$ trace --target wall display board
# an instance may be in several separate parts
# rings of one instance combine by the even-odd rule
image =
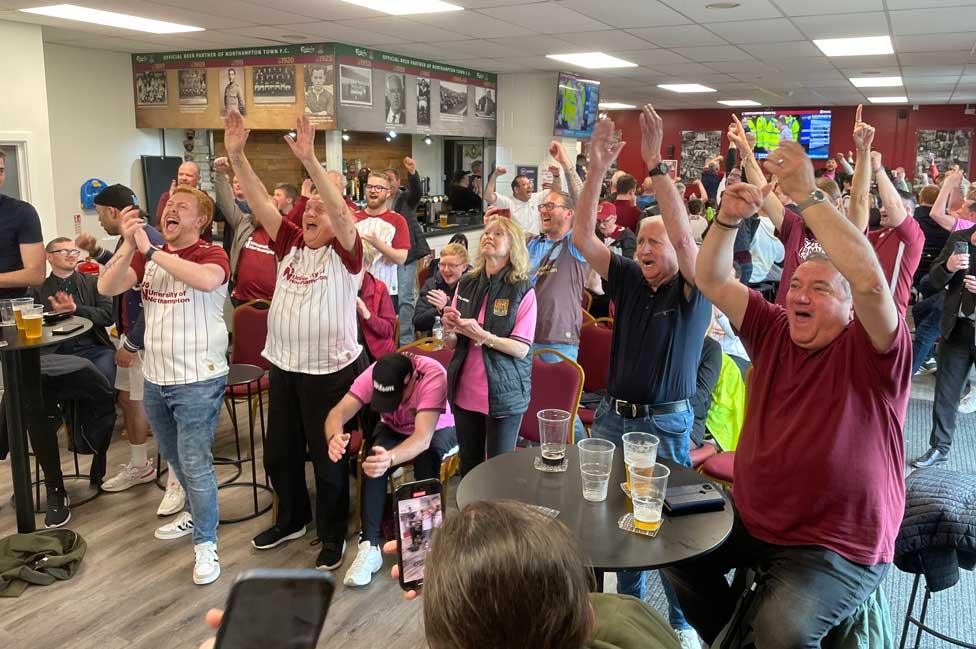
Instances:
[[[319,128],[336,129],[334,45],[330,44],[304,44],[282,46],[165,53],[136,54],[132,56],[137,128],[222,128],[222,116],[228,108],[236,108],[246,116],[248,128],[283,130],[293,128],[301,113],[308,114]]]
[[[918,130],[914,179],[920,178],[922,173],[928,173],[930,163],[934,161],[940,172],[944,172],[957,164],[969,177],[973,129],[946,129],[944,130]]]
[[[700,178],[706,162],[710,159],[720,154],[722,131],[681,131],[680,176],[684,182],[692,182]]]
[[[486,138],[494,138],[496,133],[497,91],[497,75],[368,49],[336,44],[335,49],[339,86],[338,124],[345,130],[378,132],[395,129],[398,133],[415,133]]]

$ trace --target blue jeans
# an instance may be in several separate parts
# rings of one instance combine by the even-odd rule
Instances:
[[[160,452],[187,494],[187,507],[193,518],[193,543],[216,542],[216,530],[218,522],[217,482],[212,460],[211,448],[222,403],[227,379],[226,375],[203,381],[182,385],[158,385],[145,380],[143,406],[158,443]]]
[[[552,349],[562,354],[575,362],[578,359],[579,343],[533,343],[531,348],[533,353],[541,349]],[[574,435],[576,440],[582,439],[585,435],[585,430],[579,417],[577,415],[574,425]],[[552,363],[556,363],[561,360],[556,356],[551,354],[544,354],[539,357],[543,362]]]
[[[93,346],[76,349],[67,353],[87,359],[103,374],[108,381],[110,386],[114,389],[117,370],[115,360],[115,349],[101,345]]]
[[[591,429],[591,436],[611,440],[622,453],[622,435],[629,432],[647,432],[659,437],[658,457],[667,459],[684,466],[690,467],[690,437],[694,416],[690,405],[687,411],[663,415],[625,418],[612,411],[608,397],[604,397],[594,414],[594,423]],[[646,591],[644,571],[617,571],[617,592],[643,599]],[[691,629],[678,603],[677,597],[669,581],[661,577],[662,586],[669,605],[669,622],[674,629]]]
[[[913,317],[915,324],[915,338],[913,347],[912,376],[932,355],[932,348],[940,333],[940,327],[946,291],[938,291],[915,304],[912,308]]]
[[[406,345],[415,339],[415,333],[413,321],[417,295],[416,283],[417,273],[417,264],[416,260],[408,264],[397,267],[398,283],[398,311],[400,328],[398,346]]]

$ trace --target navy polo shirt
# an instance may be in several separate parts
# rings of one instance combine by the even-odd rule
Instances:
[[[697,371],[704,337],[711,321],[712,305],[695,287],[687,299],[684,293],[686,283],[680,273],[654,291],[647,283],[637,261],[612,254],[607,279],[608,296],[615,304],[615,312],[607,392],[613,397],[634,403],[652,405],[691,398],[696,392]]]
[[[24,269],[23,262],[20,251],[20,245],[25,244],[39,243],[43,241],[39,217],[33,206],[25,202],[0,193],[0,274]],[[21,288],[0,288],[0,299],[6,299],[25,296],[28,288]]]

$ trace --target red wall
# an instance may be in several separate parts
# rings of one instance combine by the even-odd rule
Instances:
[[[924,129],[976,127],[976,116],[964,114],[965,105],[920,106],[918,111],[903,107],[864,105],[862,119],[877,128],[873,148],[881,152],[887,167],[903,166],[911,178],[915,160],[916,130]],[[731,121],[732,109],[661,110],[665,128],[662,152],[665,158],[670,158],[667,147],[674,146],[673,158],[680,161],[681,130],[722,130],[722,155],[727,150],[728,140],[725,134]],[[622,129],[622,140],[627,143],[619,159],[619,167],[639,179],[647,176],[640,155],[640,129],[637,110],[609,112],[618,129]],[[854,148],[852,136],[855,108],[850,106],[832,107],[831,153],[846,152]],[[904,119],[898,116],[902,111],[908,115]],[[970,167],[974,161],[974,154],[970,154]],[[815,165],[820,166],[824,163],[818,160]],[[967,177],[973,177],[968,169]]]

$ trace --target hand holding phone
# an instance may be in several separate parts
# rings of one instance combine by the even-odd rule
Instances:
[[[443,511],[441,499],[442,487],[440,480],[431,479],[406,484],[397,489],[396,496],[395,514],[397,521],[397,550],[399,581],[404,591],[416,591],[423,583],[424,579],[426,555],[429,549],[432,533],[443,521]]]
[[[969,247],[968,242],[962,240],[958,240],[954,243],[953,254],[947,259],[946,268],[951,272],[955,272],[961,269],[968,269],[970,261],[968,251]]]

